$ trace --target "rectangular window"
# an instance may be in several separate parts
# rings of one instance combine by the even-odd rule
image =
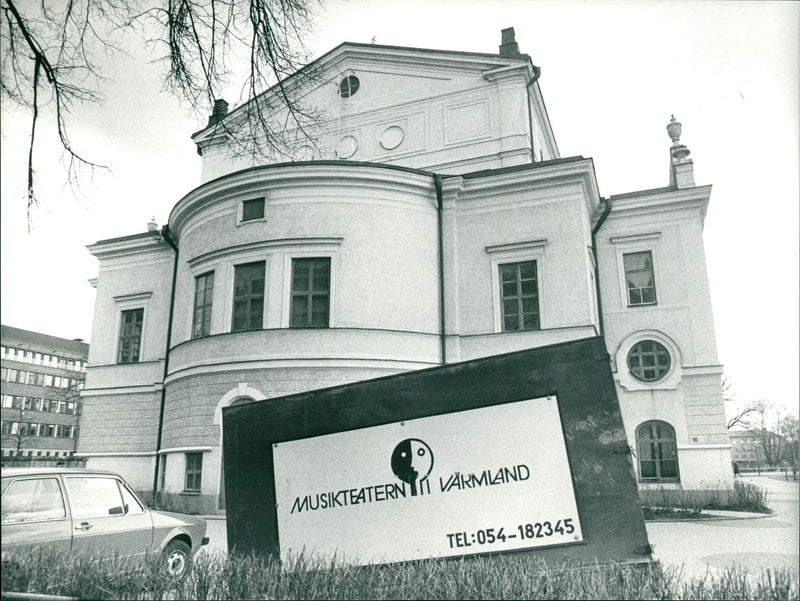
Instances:
[[[241,221],[248,221],[252,220],[263,219],[265,214],[265,198],[261,198],[242,201],[242,216]]]
[[[62,519],[66,517],[66,511],[60,486],[57,478],[38,478],[34,479],[17,480],[11,483],[3,496],[2,524],[42,521]]]
[[[232,332],[255,330],[261,329],[263,321],[265,281],[265,261],[252,263],[235,266],[233,302]]]
[[[629,306],[656,304],[656,297],[653,266],[652,255],[651,251],[642,251],[644,252],[628,253],[623,255],[628,301]]]
[[[213,290],[214,284],[214,271],[206,274],[195,277],[195,286],[194,309],[192,338],[198,338],[210,335]]]
[[[186,453],[186,468],[185,491],[200,492],[201,488],[202,464],[202,453]]]
[[[121,314],[121,319],[120,336],[118,354],[118,363],[132,363],[139,362],[144,309],[139,307],[138,309],[124,310]]]
[[[526,262],[512,263],[499,265],[501,305],[502,313],[502,328],[504,332],[540,329],[540,317],[537,266],[536,261],[524,261]]]
[[[292,259],[292,293],[290,327],[296,328],[321,327],[329,327],[330,268],[330,258],[312,258],[310,259]]]
[[[34,372],[28,372],[27,379],[27,384],[31,385],[40,386],[44,386],[45,382],[45,374]]]
[[[123,514],[124,506],[116,479],[108,477],[80,477],[70,476],[65,479],[69,495],[72,500],[73,518],[81,519],[90,518],[97,518]]]

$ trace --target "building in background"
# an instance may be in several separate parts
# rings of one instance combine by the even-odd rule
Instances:
[[[90,345],[79,339],[71,340],[3,325],[0,340],[0,390],[2,394],[2,459],[5,464],[12,462],[19,465],[21,461],[62,461],[73,457],[79,435],[81,410],[80,392],[83,388]]]
[[[80,452],[91,467],[116,469],[137,487],[174,493],[203,514],[224,506],[221,414],[225,406],[598,335],[605,336],[639,485],[695,486],[729,480],[732,474],[702,237],[710,186],[695,186],[689,150],[680,143],[681,123],[671,120],[664,150],[670,166],[663,187],[602,198],[591,158],[560,156],[538,82],[540,71],[518,48],[512,29],[504,31],[498,55],[343,43],[313,63],[314,79],[288,78],[285,88],[300,87],[302,102],[324,117],[313,129],[286,131],[288,155],[243,155],[230,140],[256,105],[270,106],[274,89],[229,112],[226,102],[219,100],[207,127],[192,136],[202,157],[202,183],[175,204],[166,227],[91,244],[89,251],[100,260]],[[285,114],[273,108],[260,113],[291,123]]]

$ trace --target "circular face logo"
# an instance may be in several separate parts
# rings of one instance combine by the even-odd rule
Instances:
[[[434,460],[432,451],[424,441],[414,438],[402,440],[395,448],[391,458],[391,464],[394,474],[402,481],[410,484],[412,497],[417,495],[417,483],[424,481],[429,475],[432,469]]]

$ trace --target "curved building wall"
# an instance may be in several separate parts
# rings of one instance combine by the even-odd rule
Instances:
[[[255,169],[228,176],[205,185],[182,200],[174,210],[169,224],[179,242],[180,252],[173,329],[173,345],[190,339],[195,277],[213,270],[215,274],[211,334],[230,333],[234,268],[237,264],[266,261],[266,288],[264,329],[288,328],[292,258],[318,256],[331,258],[330,327],[394,329],[429,334],[438,332],[438,257],[436,200],[430,175],[388,168],[338,164],[309,164]],[[242,201],[265,198],[265,218],[242,222]]]
[[[222,177],[199,188],[177,203],[170,220],[170,229],[179,247],[172,338],[160,453],[165,459],[164,490],[183,493],[187,453],[202,453],[202,485],[193,504],[205,512],[217,509],[221,469],[221,406],[240,398],[261,400],[440,364],[438,213],[432,177],[415,171],[367,165],[319,163],[264,167]],[[293,259],[330,258],[329,326],[320,328],[290,328]],[[234,278],[237,265],[260,262],[265,268],[264,307],[261,328],[232,333]],[[193,337],[196,277],[214,272],[209,333]],[[243,220],[243,202],[264,198],[264,216]]]

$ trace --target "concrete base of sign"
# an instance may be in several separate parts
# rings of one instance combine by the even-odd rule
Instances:
[[[302,552],[364,564],[506,552],[531,552],[549,561],[649,562],[650,550],[629,452],[604,341],[597,337],[226,408],[223,412],[228,548],[284,556]]]

